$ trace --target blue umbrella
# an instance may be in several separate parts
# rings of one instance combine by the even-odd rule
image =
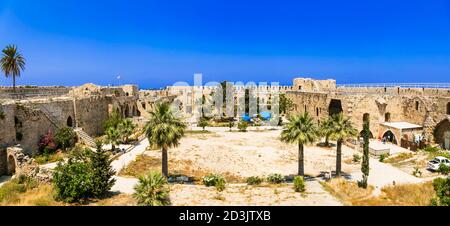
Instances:
[[[242,117],[243,120],[249,122],[251,122],[251,118],[248,114],[244,114]]]
[[[261,112],[260,115],[262,118],[262,119],[266,120],[266,121],[271,119],[271,113],[269,112]]]

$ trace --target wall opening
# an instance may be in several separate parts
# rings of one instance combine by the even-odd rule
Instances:
[[[416,101],[415,104],[415,108],[418,112],[419,108],[419,101]]]
[[[447,105],[447,115],[450,115],[450,101]]]
[[[389,130],[385,132],[383,136],[383,140],[387,142],[394,143],[392,144],[397,144],[397,140],[395,136],[392,131]]]
[[[332,99],[329,106],[329,115],[331,116],[337,114],[339,114],[343,112],[341,100],[333,99]]]
[[[71,116],[70,115],[67,119],[66,125],[69,127],[73,127],[73,120]]]
[[[370,120],[370,114],[369,113],[365,113],[363,116],[363,122],[369,122]]]
[[[14,175],[16,171],[16,164],[15,159],[11,154],[9,157],[8,155],[7,164],[7,175]]]
[[[387,112],[389,113],[385,113],[385,122],[390,122],[391,120],[391,113]]]
[[[446,119],[444,119],[444,120],[437,124],[435,128],[434,133],[435,143],[440,145],[441,147],[445,149],[450,150],[450,120]]]
[[[319,108],[316,108],[316,116],[319,116]]]

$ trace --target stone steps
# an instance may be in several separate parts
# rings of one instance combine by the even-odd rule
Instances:
[[[95,140],[91,137],[85,132],[81,129],[83,128],[76,128],[74,131],[76,132],[80,141],[85,144],[91,147],[96,147]]]

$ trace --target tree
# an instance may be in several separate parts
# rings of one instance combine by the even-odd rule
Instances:
[[[116,130],[119,126],[119,124],[123,122],[122,117],[122,116],[118,110],[114,110],[109,114],[108,119],[104,121],[103,125],[105,130],[106,130],[109,128],[116,128]]]
[[[168,149],[172,147],[178,147],[180,139],[184,136],[186,125],[180,121],[180,119],[176,118],[173,114],[168,103],[159,103],[154,111],[150,112],[150,116],[149,121],[145,127],[146,136],[148,137],[149,143],[152,146],[156,146],[162,150],[162,174],[167,177],[169,176],[168,171]]]
[[[170,204],[169,196],[169,192],[167,186],[167,179],[158,172],[151,171],[148,175],[139,177],[138,182],[134,189],[135,189],[135,193],[133,195],[136,199],[139,205],[146,206],[164,206]]]
[[[242,132],[246,132],[249,125],[248,122],[244,121],[240,121],[237,126],[239,131]]]
[[[107,142],[111,144],[112,145],[111,150],[114,151],[116,145],[119,145],[119,142],[121,138],[121,134],[119,130],[113,127],[110,127],[105,131],[106,137]]]
[[[95,152],[91,152],[89,156],[90,162],[93,178],[95,182],[92,187],[92,192],[95,197],[101,197],[105,195],[112,187],[116,181],[113,177],[116,173],[111,165],[112,160],[109,153],[102,149],[102,143],[96,143],[97,148]]]
[[[337,145],[336,168],[336,177],[340,177],[341,173],[342,155],[342,145],[345,140],[349,138],[354,137],[357,135],[357,131],[353,126],[351,121],[350,118],[346,117],[341,113],[340,114],[336,114],[332,116],[333,125],[332,126],[332,133],[331,137],[335,139],[337,141]]]
[[[6,77],[8,77],[12,76],[13,80],[13,90],[15,93],[16,89],[16,81],[15,83],[16,77],[20,77],[21,71],[25,70],[25,59],[19,51],[18,53],[17,46],[13,45],[8,45],[2,51],[2,58],[0,59],[0,63],[2,70],[4,73]]]
[[[208,125],[209,127],[209,122],[205,119],[203,118],[199,121],[198,125],[200,128],[201,126],[204,132],[205,130],[205,129]]]
[[[46,135],[41,136],[38,143],[39,151],[42,154],[47,155],[52,153],[56,150],[57,146],[53,135],[50,130],[45,134]]]
[[[328,117],[328,118],[320,123],[320,135],[323,137],[325,137],[325,146],[328,147],[329,145],[329,139],[332,133],[332,124],[333,122],[331,117]]]
[[[292,100],[286,97],[286,94],[280,94],[280,98],[279,107],[280,113],[285,114],[293,109],[295,105]]]
[[[75,132],[72,128],[68,127],[63,127],[59,129],[58,129],[56,133],[55,134],[55,139],[56,143],[61,149],[66,150],[69,148],[73,147],[75,145],[77,138],[77,136]]]
[[[432,199],[432,203],[433,205],[442,206],[450,206],[450,177],[446,177],[448,178],[437,178],[433,180],[433,187],[435,191],[436,195],[436,197]]]
[[[314,124],[312,119],[307,112],[300,115],[290,116],[289,123],[285,125],[283,130],[281,134],[281,140],[288,143],[298,143],[298,176],[304,176],[304,145],[311,143],[317,140],[318,134],[318,130],[316,125]]]
[[[125,119],[121,121],[118,126],[120,131],[121,135],[122,136],[125,143],[128,143],[129,139],[129,138],[133,133],[136,127],[135,123],[134,125],[131,119]]]
[[[363,137],[364,141],[363,148],[363,156],[361,168],[362,175],[363,174],[362,179],[359,183],[360,187],[361,187],[366,189],[368,185],[368,181],[369,171],[370,170],[369,165],[369,150],[370,134],[370,130],[369,125],[370,125],[369,121],[365,121],[363,125]]]

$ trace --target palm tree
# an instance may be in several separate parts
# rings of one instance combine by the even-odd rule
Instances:
[[[4,49],[2,51],[3,54],[1,60],[0,58],[0,63],[2,70],[4,73],[6,77],[8,77],[12,76],[13,78],[13,90],[15,93],[15,83],[16,77],[20,76],[21,72],[25,69],[25,60],[21,53],[17,51],[17,46],[13,45],[9,45]]]
[[[332,116],[332,130],[331,137],[335,139],[337,141],[337,145],[336,168],[336,177],[340,177],[341,173],[341,169],[342,149],[342,145],[345,140],[349,138],[354,137],[357,135],[357,130],[354,128],[352,123],[349,117],[345,117],[341,112],[340,114],[336,114]]]
[[[169,191],[167,187],[167,179],[162,175],[158,172],[151,171],[145,176],[141,176],[138,178],[138,182],[134,188],[136,192],[132,195],[137,199],[139,205],[146,206],[164,206],[170,204],[169,195]]]
[[[107,140],[107,142],[111,144],[112,146],[112,151],[114,151],[116,145],[119,145],[119,141],[121,137],[121,133],[120,132],[117,128],[111,127],[109,127],[105,132]]]
[[[298,175],[304,176],[304,145],[307,144],[312,143],[317,140],[318,134],[318,130],[316,125],[314,124],[312,119],[306,111],[304,114],[300,115],[291,116],[289,119],[289,123],[285,125],[283,130],[281,134],[281,140],[288,143],[298,143]]]
[[[133,124],[132,120],[128,119],[124,119],[119,125],[119,130],[124,139],[124,142],[127,143],[128,143],[129,137],[130,136],[132,135],[137,125]]]
[[[320,123],[319,128],[320,135],[323,137],[325,137],[325,146],[328,147],[329,145],[329,139],[332,133],[332,124],[333,122],[331,117],[328,117],[328,118]]]
[[[150,146],[156,145],[157,147],[162,149],[162,172],[164,176],[168,177],[168,150],[169,148],[178,146],[180,140],[184,135],[186,125],[183,123],[176,117],[173,114],[168,103],[159,103],[154,111],[150,113],[150,118],[145,128],[146,134],[148,138]]]

